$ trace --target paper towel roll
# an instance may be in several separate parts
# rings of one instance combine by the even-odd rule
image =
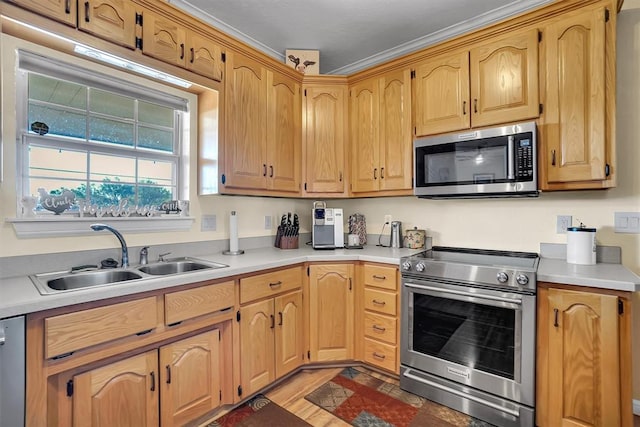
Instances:
[[[230,242],[230,246],[229,251],[233,253],[238,252],[238,228],[236,211],[231,211],[230,218],[229,226]]]

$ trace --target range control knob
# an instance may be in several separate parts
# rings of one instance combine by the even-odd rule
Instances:
[[[529,280],[529,278],[524,274],[519,274],[516,276],[516,280],[519,285],[523,286],[528,284]]]
[[[404,261],[402,264],[402,269],[406,271],[411,270],[411,263],[408,261]]]
[[[508,281],[509,277],[506,272],[499,272],[496,277],[498,282],[501,283],[505,283]]]
[[[421,272],[423,272],[426,268],[425,264],[423,262],[419,262],[416,266],[416,271]]]

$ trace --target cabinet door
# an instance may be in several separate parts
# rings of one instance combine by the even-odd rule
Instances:
[[[32,10],[51,18],[75,27],[76,25],[76,16],[77,11],[76,6],[76,0],[10,0],[11,2]]]
[[[413,153],[413,137],[411,125],[411,85],[410,70],[408,69],[387,74],[379,79],[380,103],[380,158],[379,162],[380,168],[380,190],[396,190],[411,189],[413,169],[412,165]]]
[[[177,23],[165,17],[155,14],[151,12],[145,11],[143,18],[143,46],[142,51],[145,54],[173,65],[185,66],[186,49],[185,42],[185,30]]]
[[[274,314],[273,298],[265,301],[257,302],[240,308],[241,319],[240,324],[241,368],[241,383],[243,391],[243,396],[247,396],[264,387],[275,380],[274,341],[275,318]]]
[[[128,0],[86,0],[78,4],[78,29],[94,34],[99,37],[130,48],[135,48],[135,39],[136,13],[134,3]]]
[[[275,314],[277,319],[275,331],[275,363],[276,378],[279,378],[300,366],[303,362],[303,338],[304,340],[303,329],[304,325],[302,299],[302,290],[275,298]]]
[[[548,341],[549,361],[549,373],[548,420],[550,426],[620,426],[620,382],[618,314],[618,298],[614,296],[555,289],[549,289],[549,337]]]
[[[231,187],[254,189],[266,189],[267,185],[266,142],[266,116],[267,112],[266,103],[266,71],[259,63],[237,54],[228,54],[227,59],[227,77],[225,81],[225,128],[224,149],[225,163],[223,185]]]
[[[267,131],[268,139],[267,146],[269,189],[281,191],[300,193],[301,189],[300,183],[301,179],[301,148],[302,128],[301,123],[302,113],[300,84],[288,77],[274,72],[268,72],[268,108]]]
[[[345,152],[346,134],[345,121],[347,110],[346,102],[347,90],[344,85],[327,85],[325,86],[307,86],[305,90],[305,103],[304,112],[306,120],[305,125],[305,138],[304,145],[306,152],[304,165],[306,190],[307,193],[345,193]]]
[[[534,29],[477,47],[470,51],[471,98],[472,126],[476,127],[522,120],[538,117],[539,113],[538,72],[538,29]]]
[[[218,81],[221,81],[223,72],[222,52],[221,47],[211,40],[201,36],[192,32],[187,32],[187,39],[186,66],[189,70]]]
[[[161,396],[162,426],[181,426],[219,406],[220,402],[220,330],[214,330],[161,347],[160,352]]]
[[[311,361],[345,360],[353,358],[354,333],[354,302],[352,281],[353,273],[353,266],[348,264],[321,264],[310,266],[310,323],[311,327],[310,338]]]
[[[441,133],[470,128],[469,77],[469,53],[466,51],[450,55],[439,56],[421,63],[416,67],[414,80],[415,132],[417,136]]]
[[[74,376],[74,384],[73,407],[73,427],[88,426],[126,426],[157,427],[159,423],[158,415],[159,411],[158,400],[159,387],[157,350],[145,353]]]
[[[544,34],[546,47],[546,101],[544,117],[544,136],[543,145],[546,170],[546,182],[553,183],[605,180],[606,151],[605,98],[605,11],[601,8],[560,20],[546,29]]]
[[[350,179],[352,192],[370,192],[379,190],[380,174],[379,121],[379,89],[377,79],[370,79],[352,86],[350,91],[351,157],[351,172]]]

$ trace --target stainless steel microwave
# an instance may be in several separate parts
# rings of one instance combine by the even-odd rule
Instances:
[[[458,133],[419,138],[414,141],[414,195],[424,198],[469,198],[537,196],[537,131],[535,121]]]

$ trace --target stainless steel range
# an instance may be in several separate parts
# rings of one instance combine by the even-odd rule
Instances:
[[[443,247],[434,247],[429,250],[401,259],[402,286],[401,337],[401,388],[499,426],[534,426],[535,382],[535,348],[536,272],[540,257],[534,253]]]

